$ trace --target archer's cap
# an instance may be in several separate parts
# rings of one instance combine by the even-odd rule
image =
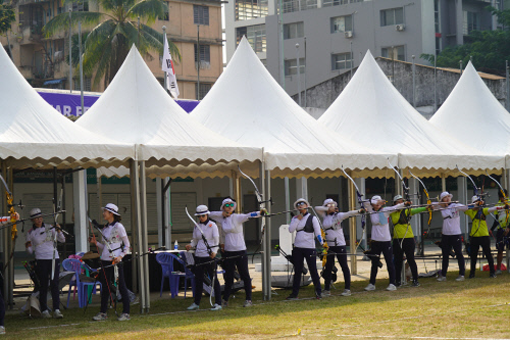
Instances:
[[[42,214],[41,210],[38,208],[33,208],[30,212],[30,218],[33,219],[41,216]]]
[[[377,204],[381,201],[383,201],[382,197],[378,195],[374,196],[373,196],[370,201],[371,204]]]
[[[294,203],[294,207],[297,209],[298,208],[298,204],[301,202],[307,204],[305,205],[310,206],[309,202],[305,199],[304,198],[300,198]]]
[[[444,198],[449,196],[450,198],[454,196],[453,195],[446,191],[441,193],[439,198],[441,198],[438,200],[442,201]]]
[[[230,203],[233,204],[234,211],[236,209],[237,205],[237,204],[232,198],[228,197],[226,198],[222,201],[221,209],[223,209],[225,205]]]
[[[121,216],[118,212],[118,208],[115,204],[111,203],[107,203],[105,207],[102,208],[102,210],[106,210],[117,216]]]
[[[396,195],[395,197],[394,195],[393,202],[396,202],[398,200],[403,199],[403,196],[401,195]]]
[[[333,205],[338,206],[337,201],[336,203],[333,199],[329,198],[325,200],[324,199],[323,206],[328,206],[330,204],[335,204]]]
[[[199,205],[198,207],[197,205],[195,216],[209,215],[210,213],[207,206],[205,205]]]

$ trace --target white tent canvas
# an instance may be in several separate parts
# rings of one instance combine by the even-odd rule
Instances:
[[[246,147],[231,141],[208,129],[191,117],[165,92],[163,88],[153,75],[134,45],[114,79],[96,103],[76,123],[87,129],[92,130],[116,140],[137,145],[137,159],[147,161],[147,166],[154,165],[160,166],[169,165],[172,169],[167,167],[164,175],[178,175],[191,176],[186,167],[191,164],[201,166],[202,170],[210,164],[247,161],[254,162],[261,158],[261,148]],[[175,167],[179,165],[186,173],[176,174]],[[213,174],[208,173],[210,177],[220,173]]]
[[[483,153],[506,156],[510,155],[510,114],[493,95],[476,71],[471,62],[469,62],[460,79],[447,99],[430,120],[432,124],[461,141],[479,150]]]
[[[438,129],[429,122],[406,101],[390,82],[382,71],[369,51],[368,51],[354,76],[344,90],[323,115],[319,118],[319,122],[339,133],[347,136],[368,147],[372,147],[384,152],[399,154],[399,167],[411,167],[416,174],[427,175],[438,175],[446,170],[455,170],[457,163],[462,169],[473,170],[482,170],[488,168],[500,168],[504,162],[504,158],[482,154],[475,149],[464,144]]]
[[[386,166],[388,155],[365,148],[347,138],[338,135],[322,126],[292,100],[273,78],[260,61],[245,38],[243,38],[227,67],[204,99],[191,114],[209,128],[232,140],[245,145],[263,147],[266,167],[271,170],[271,177],[296,176],[316,177],[321,176],[337,176],[343,173],[338,169],[342,166],[351,170],[366,169],[371,170]]]
[[[0,112],[2,123],[0,131],[0,158],[6,161],[8,165],[19,168],[32,167],[45,167],[60,166],[71,167],[79,165],[86,166],[93,166],[114,164],[118,165],[135,155],[132,145],[117,142],[96,134],[76,125],[71,121],[60,114],[36,92],[18,71],[2,46],[0,50]]]

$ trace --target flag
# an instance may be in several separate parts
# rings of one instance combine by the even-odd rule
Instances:
[[[167,79],[166,84],[167,89],[174,98],[177,98],[179,95],[179,91],[173,63],[166,36],[165,33],[164,44],[164,53],[162,63],[162,70],[166,72]]]

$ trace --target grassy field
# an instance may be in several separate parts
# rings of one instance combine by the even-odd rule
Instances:
[[[364,292],[367,281],[353,281],[352,297],[340,297],[342,283],[338,283],[332,297],[316,300],[311,286],[301,290],[299,301],[285,301],[288,291],[278,289],[271,302],[261,301],[261,293],[254,293],[254,307],[242,308],[244,292],[230,302],[230,307],[218,312],[208,311],[209,302],[207,297],[202,298],[201,310],[190,312],[184,310],[193,302],[190,298],[165,299],[151,302],[151,312],[148,316],[138,314],[138,305],[133,306],[131,321],[121,323],[116,320],[113,311],[109,312],[110,319],[105,322],[93,322],[90,318],[98,312],[98,305],[93,305],[85,312],[77,308],[65,311],[65,320],[31,320],[18,315],[6,315],[6,339],[25,339],[29,338],[46,339],[83,339],[88,338],[125,339],[280,339],[296,337],[306,339],[322,338],[357,339],[361,338],[372,339],[510,339],[510,274],[506,273],[490,280],[487,273],[477,272],[478,278],[461,282],[453,281],[458,273],[449,273],[447,282],[438,282],[433,278],[421,279],[422,286],[417,288],[404,287],[395,292],[384,291],[388,280],[379,280],[376,292]]]

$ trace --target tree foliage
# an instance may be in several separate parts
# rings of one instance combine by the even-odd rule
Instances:
[[[498,20],[502,25],[504,29],[480,31],[473,31],[466,37],[464,45],[450,46],[446,47],[437,57],[437,66],[446,67],[458,68],[461,60],[464,66],[468,63],[470,59],[478,70],[493,73],[504,75],[505,71],[505,60],[510,60],[510,10],[505,10],[501,11],[491,7],[486,7],[492,14],[498,16]],[[424,54],[420,57],[429,60],[432,64],[434,60],[434,55]]]
[[[11,28],[11,23],[16,21],[15,13],[14,9],[11,4],[8,3],[3,0],[0,0],[0,34],[4,34],[8,32]]]
[[[94,76],[93,82],[96,87],[103,78],[105,87],[110,83],[125,59],[132,45],[136,45],[139,51],[145,58],[152,59],[150,52],[153,51],[163,55],[163,34],[153,29],[149,25],[155,22],[156,18],[165,16],[165,5],[162,0],[98,0],[100,11],[96,12],[71,12],[71,27],[75,33],[79,22],[87,33],[84,37],[83,44],[83,63],[84,73],[88,76]],[[69,30],[69,13],[61,13],[48,22],[43,28],[45,36],[49,37],[57,33]],[[169,41],[169,46],[172,54],[178,61],[181,57],[180,53],[175,44]],[[73,65],[77,64],[77,36],[73,40]],[[138,28],[138,17],[142,22]],[[72,2],[76,0],[66,0],[65,3]]]

